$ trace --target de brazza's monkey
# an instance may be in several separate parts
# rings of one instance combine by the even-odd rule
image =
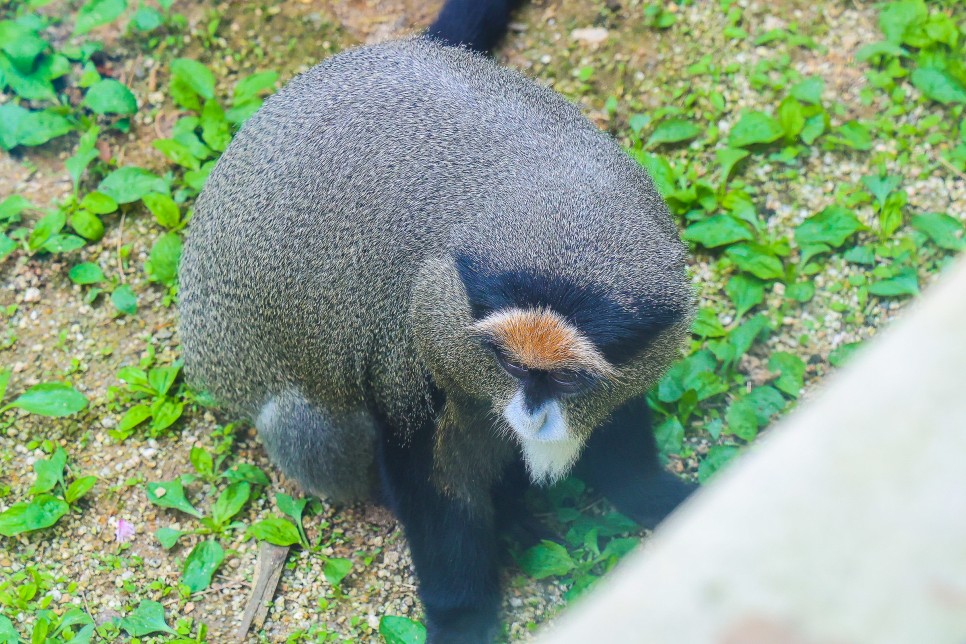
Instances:
[[[499,601],[497,531],[518,518],[525,486],[552,483],[572,470],[643,526],[654,526],[689,494],[692,487],[662,470],[643,397],[674,359],[689,331],[693,295],[685,269],[685,250],[666,207],[646,172],[563,98],[469,49],[489,50],[505,27],[510,2],[452,1],[426,36],[351,49],[294,78],[245,124],[217,163],[196,205],[182,259],[180,325],[187,375],[227,407],[252,419],[273,462],[310,492],[338,501],[368,498],[386,502],[402,523],[412,552],[432,642],[485,642],[495,634]]]

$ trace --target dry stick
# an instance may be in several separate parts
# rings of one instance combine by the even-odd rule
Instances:
[[[281,547],[262,541],[259,547],[253,588],[242,617],[242,622],[236,634],[236,641],[243,642],[247,637],[248,631],[254,621],[256,628],[261,627],[267,616],[268,604],[272,599],[280,579],[283,567],[289,551],[289,547]]]

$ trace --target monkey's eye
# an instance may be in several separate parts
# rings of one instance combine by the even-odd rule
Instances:
[[[550,378],[559,390],[565,393],[575,393],[582,389],[585,384],[584,380],[576,371],[568,370],[556,371],[550,373]]]
[[[512,376],[518,379],[524,379],[529,376],[529,370],[521,365],[517,364],[511,360],[500,350],[495,350],[495,354],[498,362],[503,369]]]

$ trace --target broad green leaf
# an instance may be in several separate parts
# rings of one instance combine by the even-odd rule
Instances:
[[[187,532],[178,530],[168,527],[163,527],[155,530],[155,536],[161,544],[164,549],[169,550],[175,546],[182,535],[188,534]]]
[[[160,12],[153,8],[144,6],[140,6],[131,19],[131,23],[138,31],[145,32],[149,32],[161,26],[164,22],[164,17]]]
[[[176,380],[181,368],[181,363],[179,359],[169,366],[152,368],[148,371],[147,378],[148,385],[159,395],[163,395],[167,393]]]
[[[684,432],[684,428],[679,419],[675,416],[671,416],[654,428],[654,434],[660,452],[665,458],[669,455],[679,453],[683,445]]]
[[[31,252],[35,252],[43,247],[49,239],[60,232],[66,223],[66,216],[63,211],[57,210],[49,213],[36,222],[28,238],[28,247]]]
[[[32,111],[20,118],[16,133],[17,144],[28,146],[37,146],[47,142],[52,139],[68,133],[74,129],[74,125],[67,117],[48,110],[43,111]]]
[[[207,145],[214,150],[221,151],[225,150],[231,139],[230,127],[223,110],[216,100],[212,99],[205,102],[201,116],[202,138]]]
[[[111,300],[116,309],[121,312],[128,315],[134,315],[137,311],[137,298],[130,286],[125,284],[121,284],[111,293]]]
[[[87,194],[80,202],[80,206],[95,214],[101,215],[115,212],[118,208],[117,202],[107,195],[99,192],[94,191]]]
[[[99,152],[96,148],[96,143],[99,132],[99,127],[95,126],[91,126],[81,137],[74,155],[65,161],[65,166],[73,181],[76,190],[81,177],[91,162],[99,156]],[[85,205],[84,208],[92,209]]]
[[[631,154],[647,171],[661,195],[665,197],[676,189],[676,173],[668,161],[664,158],[658,155],[649,153],[642,150],[634,150]]]
[[[658,399],[663,402],[675,402],[679,400],[690,390],[696,391],[699,401],[724,392],[723,386],[714,374],[717,367],[717,361],[714,355],[708,350],[701,350],[674,365],[659,383],[658,388]]]
[[[177,280],[178,268],[182,252],[182,242],[178,233],[170,232],[160,236],[151,249],[149,261],[145,264],[145,268],[151,281],[159,282],[165,284],[173,284]]]
[[[12,253],[12,252],[18,248],[18,245],[5,235],[0,235],[0,262]]]
[[[146,484],[146,491],[148,500],[154,504],[162,507],[174,509],[181,511],[201,519],[202,514],[186,499],[183,488],[181,478],[177,478],[167,482],[150,482]]]
[[[78,236],[69,234],[56,234],[47,240],[43,245],[42,249],[50,253],[65,253],[82,248],[85,244],[84,239]]]
[[[881,210],[884,207],[887,199],[890,194],[897,189],[901,181],[901,177],[894,175],[884,176],[872,175],[862,176],[862,183],[876,199]]]
[[[88,0],[78,12],[74,30],[74,36],[82,35],[95,28],[112,22],[120,16],[127,8],[127,0]]]
[[[184,403],[165,397],[156,405],[152,408],[152,414],[151,431],[155,435],[174,424],[182,415],[184,407]]]
[[[702,130],[690,120],[678,118],[674,118],[663,121],[657,125],[647,143],[648,146],[652,146],[667,143],[678,143],[691,140],[701,134]]]
[[[811,76],[804,79],[792,87],[790,90],[791,95],[800,101],[816,105],[821,103],[822,94],[824,90],[824,80],[818,76]]]
[[[205,448],[198,446],[193,446],[189,455],[189,459],[197,474],[205,479],[214,475],[214,463],[211,455]]]
[[[163,179],[148,171],[138,167],[128,166],[112,171],[99,185],[97,190],[111,197],[119,204],[131,203],[140,199],[152,192],[156,192],[169,195],[169,189],[167,184]]]
[[[778,111],[778,117],[784,131],[785,136],[788,141],[794,141],[801,133],[804,129],[806,124],[806,120],[803,106],[798,100],[792,97],[786,97],[779,106]]]
[[[99,81],[92,86],[88,90],[81,104],[98,114],[110,114],[129,115],[137,112],[137,103],[134,95],[129,88],[122,83],[114,79],[107,78]]]
[[[48,494],[41,494],[29,502],[22,502],[14,504],[0,515],[0,535],[8,537],[31,531],[42,529],[52,526],[70,510],[68,504],[62,500]]]
[[[771,253],[771,251],[762,245],[750,243],[742,243],[727,247],[726,253],[740,269],[748,272],[762,279],[779,279],[784,277],[784,268],[781,261]]]
[[[197,111],[201,111],[201,103],[198,96],[206,100],[214,98],[215,79],[213,74],[204,65],[197,61],[185,58],[178,58],[171,62],[171,80],[170,91],[174,101],[185,108]]]
[[[736,361],[741,358],[760,337],[767,331],[771,329],[771,325],[767,317],[763,314],[759,314],[754,316],[735,328],[729,333],[728,342],[733,348],[731,361]]]
[[[163,153],[168,159],[177,164],[192,170],[198,170],[200,167],[200,162],[184,144],[172,139],[157,139],[152,142],[153,147]]]
[[[756,111],[745,111],[729,133],[729,146],[738,148],[756,144],[770,143],[782,137],[784,130],[780,122],[764,113]]]
[[[804,281],[786,285],[785,297],[791,300],[803,303],[810,301],[813,297],[815,292],[815,286],[813,282],[809,281]]]
[[[93,241],[98,241],[103,237],[105,230],[104,226],[99,217],[86,210],[81,209],[72,214],[69,222],[71,226],[79,235],[85,239]]]
[[[197,543],[185,561],[182,574],[182,581],[188,588],[191,593],[199,592],[208,588],[214,574],[224,559],[224,550],[216,540],[207,540]]]
[[[908,51],[897,44],[886,41],[877,42],[865,45],[858,50],[855,55],[857,61],[864,62],[874,58],[891,57],[904,57],[909,55]]]
[[[348,575],[352,568],[352,563],[349,559],[328,557],[323,566],[323,573],[328,582],[334,587],[338,587],[342,580]]]
[[[716,156],[721,167],[721,177],[722,187],[727,183],[734,167],[742,160],[751,154],[746,150],[738,148],[724,148],[716,150]]]
[[[5,396],[7,387],[9,383],[10,378],[12,374],[12,369],[8,368],[0,370],[0,402]]]
[[[17,644],[21,641],[18,633],[9,618],[0,613],[0,642],[7,644]]]
[[[804,384],[803,382],[806,365],[798,356],[787,352],[775,352],[769,357],[768,368],[773,372],[780,372],[779,376],[774,382],[775,387],[790,396],[797,398]]]
[[[567,574],[577,566],[564,546],[551,541],[544,540],[539,544],[527,549],[520,558],[518,563],[523,571],[530,576],[537,579],[541,579],[551,576],[559,576]]]
[[[707,482],[715,473],[723,468],[738,455],[739,451],[738,447],[730,445],[716,445],[711,447],[708,454],[701,462],[699,466],[699,481],[703,483]]]
[[[883,297],[914,296],[919,293],[918,277],[915,269],[911,268],[904,268],[895,276],[891,278],[878,281],[870,285],[868,289],[871,294]]]
[[[819,213],[807,219],[796,228],[794,235],[796,241],[799,245],[820,244],[824,243],[834,247],[839,247],[851,236],[864,227],[851,210],[833,204]]]
[[[264,472],[259,468],[250,464],[244,463],[239,463],[226,470],[221,476],[229,480],[238,481],[247,481],[253,484],[266,486],[271,484],[270,480]]]
[[[279,75],[275,70],[266,71],[255,73],[240,80],[236,85],[234,91],[234,101],[237,103],[248,100],[264,92],[271,92],[274,88],[274,84],[278,81]]]
[[[427,637],[426,628],[420,623],[406,617],[389,615],[385,615],[380,619],[379,632],[386,644],[425,644]]]
[[[97,481],[97,476],[86,476],[74,480],[68,487],[65,493],[65,499],[68,503],[72,504],[87,494]]]
[[[864,151],[869,151],[872,147],[872,137],[867,127],[857,121],[849,121],[834,129],[835,136],[834,141],[838,143],[857,150]]]
[[[298,531],[295,525],[286,519],[275,517],[270,518],[259,521],[250,526],[246,534],[257,539],[267,541],[275,545],[282,546],[289,546],[300,543],[301,539]]]
[[[168,626],[164,617],[164,608],[159,602],[148,600],[142,600],[133,612],[118,621],[118,626],[132,637],[141,637],[155,633],[162,632],[177,635],[177,631]]]
[[[911,217],[911,227],[924,233],[939,247],[947,250],[958,251],[966,248],[966,243],[962,235],[964,227],[960,220],[943,213],[927,213]]]
[[[36,479],[34,484],[27,493],[33,496],[42,493],[48,492],[54,489],[58,482],[64,484],[63,473],[67,460],[67,454],[63,449],[58,447],[54,453],[48,458],[39,460],[34,463],[33,468],[36,474]]]
[[[279,510],[294,520],[297,524],[301,523],[304,510],[308,502],[308,498],[302,498],[297,500],[286,494],[282,493],[276,493],[275,497]]]
[[[15,222],[20,220],[20,214],[26,209],[31,207],[31,202],[21,195],[13,194],[4,199],[0,204],[0,223],[5,223]]]
[[[180,211],[178,206],[171,197],[161,194],[155,193],[151,193],[143,196],[143,201],[149,210],[154,216],[156,221],[165,228],[172,228],[176,226],[180,223]]]
[[[764,284],[760,279],[747,275],[743,273],[739,273],[730,278],[725,288],[726,292],[732,300],[735,305],[736,311],[736,316],[740,317],[755,306],[761,303],[764,298]]]
[[[757,417],[753,405],[745,398],[739,398],[730,404],[725,413],[725,419],[728,424],[728,428],[733,435],[746,441],[752,441],[757,435],[759,428]]]
[[[747,224],[730,215],[716,215],[692,224],[686,228],[683,234],[684,239],[700,244],[708,248],[713,248],[741,241],[753,240],[754,236],[753,232]]]
[[[808,145],[812,145],[816,139],[824,133],[826,126],[826,115],[820,113],[807,118],[800,135],[802,141]]]
[[[28,110],[18,105],[11,103],[0,104],[0,147],[6,150],[10,150],[19,144],[20,125],[24,118],[29,114]]]
[[[33,386],[12,402],[7,404],[3,409],[14,407],[22,409],[34,414],[51,417],[60,417],[70,415],[81,411],[87,407],[88,401],[86,397],[69,385],[61,383],[44,383]]]
[[[211,517],[216,525],[221,526],[225,524],[238,513],[249,499],[251,490],[249,482],[239,481],[230,484],[219,496],[211,509]]]
[[[716,311],[710,307],[702,307],[698,312],[692,325],[692,333],[703,338],[724,336],[726,332],[717,315]]]
[[[903,0],[903,1],[885,3],[879,13],[879,26],[889,42],[897,45],[903,43],[908,32],[923,23],[928,18],[928,10],[922,0]]]
[[[946,105],[953,103],[966,103],[966,89],[951,75],[943,70],[930,68],[917,68],[912,73],[910,79],[913,85],[927,97]]]
[[[117,428],[118,432],[126,433],[144,421],[151,417],[151,408],[147,405],[141,404],[130,408],[124,415],[119,422]]]
[[[831,351],[828,357],[829,363],[835,367],[840,367],[849,361],[855,354],[863,344],[859,342],[843,344]]]
[[[902,226],[903,220],[903,209],[908,200],[908,194],[904,191],[899,191],[889,195],[879,215],[879,225],[881,233],[884,238],[889,238]]]
[[[2,20],[0,24],[0,49],[18,69],[27,74],[31,73],[36,58],[48,48],[48,43],[43,39],[32,29],[22,24],[9,20]]]

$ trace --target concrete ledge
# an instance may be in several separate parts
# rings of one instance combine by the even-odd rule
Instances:
[[[630,556],[606,582],[561,618],[540,640],[546,642],[667,642],[778,643],[833,642],[966,643],[966,260],[961,260],[896,324],[874,341],[811,402],[798,410],[663,525],[640,553]]]

